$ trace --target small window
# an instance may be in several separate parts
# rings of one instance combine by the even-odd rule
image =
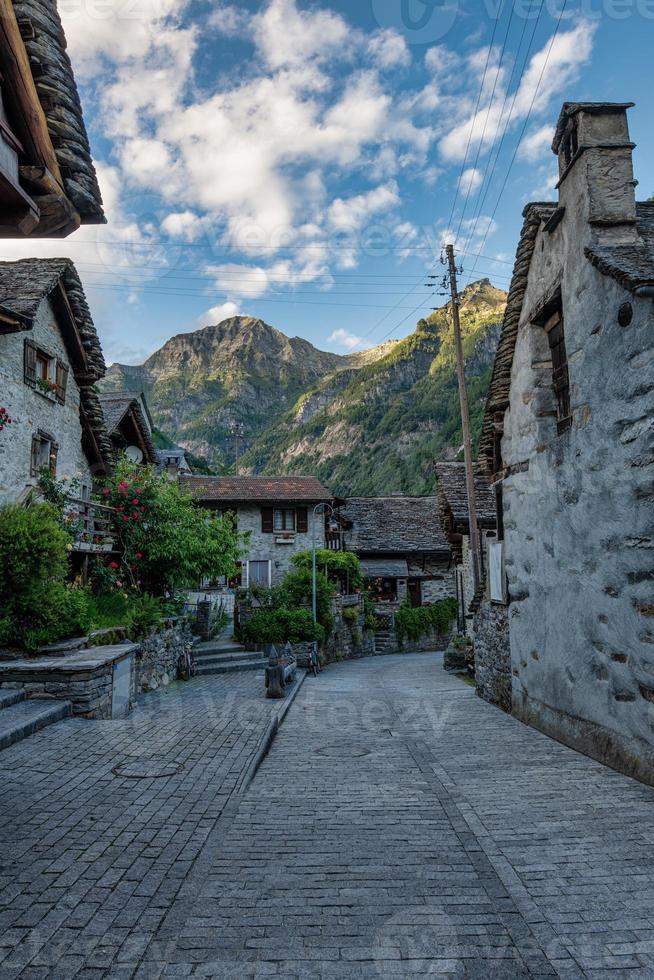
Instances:
[[[69,371],[67,365],[63,362],[37,346],[31,341],[26,340],[24,348],[24,382],[47,397],[55,399],[61,404],[65,404],[66,391]]]
[[[556,400],[557,418],[557,430],[559,434],[571,428],[572,418],[570,399],[570,388],[567,355],[565,341],[563,319],[561,310],[556,310],[545,324],[552,361],[552,384]]]
[[[295,519],[296,514],[294,509],[286,508],[276,508],[274,511],[274,532],[291,532],[295,531],[296,523]]]
[[[37,478],[42,470],[47,469],[53,477],[56,476],[57,456],[58,448],[52,436],[46,433],[40,431],[32,437],[30,467],[30,477]]]

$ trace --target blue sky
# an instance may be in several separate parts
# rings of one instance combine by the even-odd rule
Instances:
[[[343,353],[409,334],[417,319],[444,300],[426,288],[427,275],[443,271],[438,261],[442,242],[455,239],[464,269],[462,283],[484,276],[506,288],[525,201],[553,199],[556,162],[549,148],[552,128],[563,100],[635,101],[630,119],[640,199],[654,193],[654,138],[649,80],[654,33],[654,0],[570,0],[562,10],[563,0],[330,0],[272,0],[234,4],[201,0],[59,0],[109,218],[106,228],[87,227],[60,243],[2,243],[3,256],[68,254],[75,260],[83,278],[108,360],[138,363],[171,336],[238,313],[259,316],[288,334],[305,337],[319,347]]]

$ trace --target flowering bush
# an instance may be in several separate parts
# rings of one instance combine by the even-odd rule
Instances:
[[[12,419],[9,414],[6,408],[0,406],[0,432],[7,426],[12,423]]]
[[[106,481],[101,493],[102,502],[114,509],[113,531],[121,557],[112,560],[107,568],[117,588],[131,588],[156,595],[163,595],[178,588],[196,585],[204,577],[232,576],[236,574],[237,562],[241,555],[241,543],[232,517],[215,518],[194,504],[190,496],[164,474],[157,475],[152,468],[140,468],[123,461],[118,467],[114,476]]]
[[[45,378],[38,378],[36,381],[36,387],[43,393],[47,395],[54,394],[59,390],[59,386],[56,383]]]

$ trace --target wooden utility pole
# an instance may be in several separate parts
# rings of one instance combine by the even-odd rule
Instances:
[[[473,577],[476,591],[479,587],[482,579],[479,536],[475,495],[472,449],[468,404],[459,316],[459,302],[454,254],[454,245],[446,245],[451,296],[453,325],[457,364],[457,371],[464,445],[464,452],[469,520],[470,540],[473,563]]]

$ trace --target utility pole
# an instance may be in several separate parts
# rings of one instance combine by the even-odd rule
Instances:
[[[476,591],[480,586],[482,578],[480,559],[480,547],[475,494],[471,436],[462,344],[459,315],[459,302],[454,255],[454,245],[446,245],[451,296],[453,325],[457,364],[457,371],[464,445],[464,452],[469,520],[470,539],[473,562],[473,577]]]

